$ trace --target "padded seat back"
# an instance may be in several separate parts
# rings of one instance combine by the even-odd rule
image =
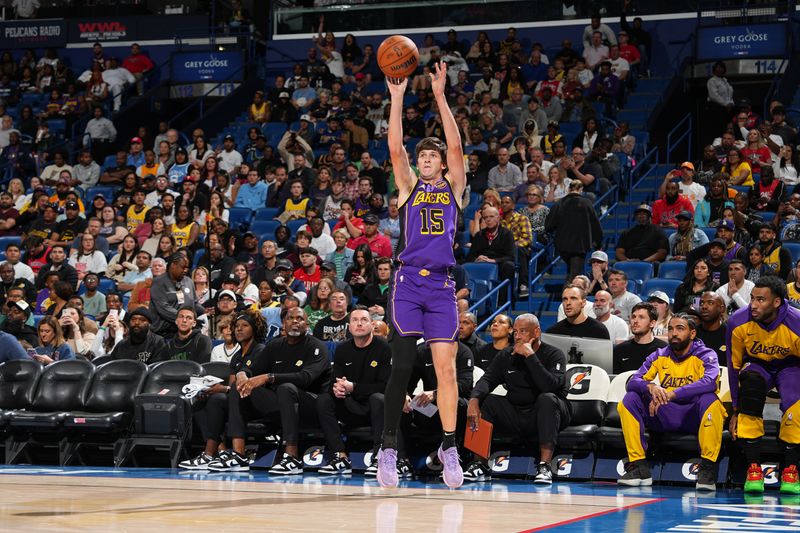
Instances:
[[[180,396],[182,387],[188,383],[191,376],[199,376],[203,375],[203,369],[199,363],[187,360],[171,360],[161,362],[156,364],[151,367],[144,385],[141,391],[142,394],[157,394],[164,390],[167,390],[166,395],[173,396]]]
[[[147,366],[143,362],[131,360],[116,360],[104,364],[96,369],[85,403],[86,410],[94,412],[132,411],[134,399],[141,388],[147,375]]]
[[[203,363],[202,366],[205,375],[208,375],[223,379],[224,383],[228,384],[228,379],[231,373],[229,363],[218,361]]]
[[[38,381],[42,372],[42,365],[32,359],[6,361],[0,365],[0,409],[23,409],[29,407],[33,399]]]
[[[568,398],[572,406],[573,414],[570,422],[571,426],[590,424],[600,425],[604,415],[610,380],[605,370],[598,366],[567,364],[566,378],[569,385]]]
[[[618,403],[622,401],[627,391],[626,387],[629,380],[637,371],[630,370],[617,375],[611,383],[608,392],[606,400],[606,408],[603,426],[620,428],[621,424],[619,414],[617,410]]]
[[[36,411],[66,411],[79,410],[83,408],[86,394],[90,386],[95,367],[91,362],[82,360],[64,360],[54,362],[45,368],[42,372],[37,390],[32,403],[32,409]]]

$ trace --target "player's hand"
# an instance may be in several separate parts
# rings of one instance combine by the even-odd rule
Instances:
[[[423,407],[433,403],[434,397],[434,391],[423,391],[417,395],[414,399],[418,406]]]
[[[434,97],[444,96],[446,84],[447,71],[447,67],[444,61],[440,61],[434,65],[434,70],[429,75],[431,79],[431,87]]]
[[[392,99],[397,98],[402,99],[406,91],[408,80],[407,78],[396,78],[386,77],[388,87],[390,95]]]
[[[730,435],[732,440],[737,440],[738,416],[736,413],[733,413],[729,422],[729,429]]]
[[[467,422],[469,427],[472,432],[477,431],[479,422],[481,418],[480,406],[477,398],[473,398],[469,400],[467,410]]]
[[[409,395],[406,395],[405,401],[402,409],[403,413],[409,413],[412,411],[411,404],[411,399]]]

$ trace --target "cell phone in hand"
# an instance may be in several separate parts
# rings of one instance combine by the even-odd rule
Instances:
[[[29,358],[34,359],[37,354],[36,350],[33,348],[28,348],[26,351],[27,354]]]

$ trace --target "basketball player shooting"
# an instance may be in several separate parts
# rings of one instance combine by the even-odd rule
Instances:
[[[431,346],[438,387],[435,398],[443,430],[443,442],[437,454],[443,465],[443,479],[449,488],[458,488],[464,480],[455,440],[458,399],[455,362],[458,321],[454,282],[449,272],[455,263],[453,248],[457,216],[466,182],[462,147],[458,128],[445,97],[446,65],[441,61],[431,74],[432,89],[441,117],[447,144],[434,137],[424,138],[415,146],[419,179],[412,170],[403,142],[402,111],[407,79],[387,78],[391,101],[388,135],[388,142],[399,198],[401,226],[401,235],[396,254],[397,267],[395,271],[390,302],[392,325],[392,371],[385,393],[385,422],[382,447],[378,454],[378,481],[382,487],[397,487],[397,433],[408,384],[416,355],[416,345],[420,336]]]

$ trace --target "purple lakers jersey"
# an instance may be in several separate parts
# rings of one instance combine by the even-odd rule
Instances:
[[[455,264],[453,248],[459,208],[449,182],[444,177],[432,183],[426,183],[418,179],[408,200],[400,207],[401,233],[397,248],[396,258],[403,264],[435,271],[447,270]]]

